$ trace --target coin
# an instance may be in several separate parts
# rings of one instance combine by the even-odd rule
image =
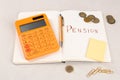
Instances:
[[[86,18],[86,13],[82,12],[80,12],[79,15],[80,17],[85,18]]]
[[[65,70],[67,70],[65,71],[69,73],[73,72],[74,69],[73,68],[71,65],[67,65],[69,66],[66,66]]]
[[[116,22],[112,15],[107,15],[106,18],[107,18],[107,22],[110,24],[114,24]]]
[[[86,22],[88,22],[92,21],[92,19],[88,17],[84,18],[85,23]]]
[[[87,16],[91,19],[94,19],[96,17],[93,15],[89,15]]]
[[[101,21],[99,19],[95,17],[92,21],[94,23],[99,23]]]

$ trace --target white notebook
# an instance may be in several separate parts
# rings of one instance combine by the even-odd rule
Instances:
[[[109,51],[109,47],[105,30],[104,23],[102,15],[103,14],[99,11],[83,11],[71,10],[68,10],[64,11],[49,11],[31,12],[23,12],[18,15],[18,19],[20,19],[38,14],[43,13],[44,13],[47,15],[51,25],[53,29],[55,34],[58,41],[59,42],[60,42],[59,37],[59,17],[60,13],[62,15],[64,20],[63,33],[63,47],[61,48],[56,52],[39,58],[29,61],[25,59],[21,48],[19,40],[17,34],[16,35],[15,47],[14,51],[13,62],[16,64],[25,64],[42,63],[52,63],[66,61],[84,61],[101,62],[111,62],[110,52]],[[99,18],[100,22],[96,24],[96,23],[89,22],[89,23],[84,22],[83,17],[82,19],[79,15],[80,12],[84,12],[88,15],[91,14],[98,18]]]

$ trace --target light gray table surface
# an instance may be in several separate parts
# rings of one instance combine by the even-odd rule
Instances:
[[[120,0],[0,0],[0,80],[120,80]],[[108,39],[110,47],[111,56],[112,58],[112,62],[110,63],[101,63],[81,62],[68,62],[64,64],[63,63],[49,64],[44,64],[24,65],[14,65],[12,62],[14,46],[15,38],[15,28],[14,23],[16,19],[19,12],[28,11],[32,11],[51,10],[61,10],[59,11],[68,10],[97,10],[102,11],[104,15],[103,15]],[[115,72],[112,74],[97,74],[94,76],[90,76],[92,77],[88,78],[87,79],[86,74],[92,69],[97,67],[100,66],[106,69],[111,69]],[[108,24],[105,17],[105,16],[109,14],[110,14],[114,16],[116,20],[116,23],[112,25]],[[70,73],[65,72],[65,66],[68,65],[72,65],[74,68],[74,72]]]

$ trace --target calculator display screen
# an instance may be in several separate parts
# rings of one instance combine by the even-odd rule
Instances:
[[[20,26],[21,32],[23,32],[37,28],[39,28],[43,26],[46,26],[45,20],[43,19],[35,22],[34,22],[26,24]]]

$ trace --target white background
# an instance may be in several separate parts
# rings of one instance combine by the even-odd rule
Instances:
[[[120,32],[120,1],[118,0],[0,0],[0,80],[119,80],[120,78]],[[28,11],[32,11],[51,10],[68,10],[66,9],[83,10],[99,10],[103,12],[104,21],[106,30],[112,58],[112,62],[110,63],[100,63],[80,62],[71,62],[63,64],[64,63],[50,64],[44,64],[26,65],[14,65],[12,62],[14,46],[15,38],[15,28],[14,23],[17,18],[17,16],[19,12]],[[106,69],[111,69],[115,72],[112,74],[97,74],[94,76],[90,76],[92,77],[88,78],[87,79],[86,74],[92,69],[97,67],[100,66]],[[116,20],[116,23],[112,25],[108,24],[105,17],[105,16],[109,14],[110,14],[114,16]],[[65,70],[64,71],[66,65],[73,65],[74,69],[74,72],[72,73],[66,73]]]

